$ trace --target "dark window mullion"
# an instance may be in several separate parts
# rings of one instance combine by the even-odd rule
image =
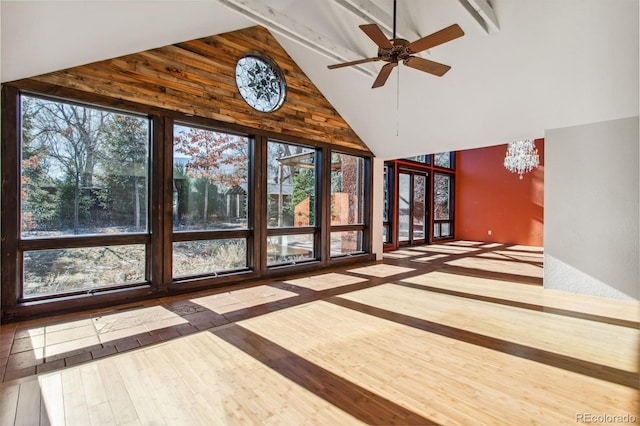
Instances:
[[[330,227],[330,231],[333,232],[357,231],[362,231],[366,230],[369,226],[362,224],[357,224],[353,225],[333,225]]]
[[[320,238],[319,257],[321,262],[326,263],[330,260],[331,216],[332,193],[331,188],[331,168],[332,154],[330,149],[326,147],[322,149],[320,167],[320,174],[321,178],[320,185],[321,190],[320,205],[321,214],[320,217],[321,221],[320,226]]]
[[[266,232],[268,220],[267,203],[267,176],[268,138],[264,136],[256,136],[255,140],[254,159],[254,164],[253,168],[255,175],[254,182],[255,186],[255,190],[253,194],[254,203],[254,210],[253,227],[254,231],[253,238],[254,247],[253,254],[253,265],[255,270],[262,271],[266,269],[266,258],[267,254],[266,239]]]
[[[298,227],[276,228],[271,228],[267,229],[266,234],[268,236],[291,235],[310,234],[318,232],[318,227],[311,226],[309,227]]]
[[[78,237],[68,237],[37,239],[24,239],[18,241],[18,246],[20,250],[37,250],[54,249],[77,248],[82,248],[100,246],[106,246],[132,244],[149,244],[151,238],[149,234],[134,234],[130,235],[112,235],[108,236],[98,235],[89,235]]]
[[[178,232],[174,232],[171,241],[172,242],[198,241],[203,240],[215,240],[239,238],[249,238],[251,231],[247,229],[239,229],[237,230],[200,231]]]

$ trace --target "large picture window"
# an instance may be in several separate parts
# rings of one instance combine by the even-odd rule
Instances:
[[[56,294],[74,293],[145,282],[149,275],[146,265],[147,238],[148,232],[150,125],[149,118],[27,95],[23,95],[20,102],[19,217],[22,261],[20,265],[24,282],[20,296],[26,299]],[[131,235],[125,244],[122,236]]]
[[[173,227],[174,237],[172,259],[173,278],[185,276],[215,274],[248,268],[248,234],[249,148],[249,137],[204,128],[175,124],[173,131],[174,136],[173,153]],[[244,230],[243,238],[225,231]]]
[[[272,141],[268,141],[267,175],[267,224],[269,228],[277,228],[315,226],[316,220],[316,167],[315,163],[316,152],[313,148]]]
[[[364,215],[364,159],[356,156],[337,153],[333,153],[332,158],[331,181],[331,221],[332,225],[345,225],[362,224]]]
[[[203,117],[190,117],[160,108],[52,86],[55,96],[23,91],[13,83],[2,87],[2,177],[0,282],[3,321],[164,296],[176,291],[203,289],[319,269],[333,264],[373,259],[370,242],[371,188],[370,156],[361,150],[348,148],[338,153],[326,142],[262,130]]]
[[[333,152],[331,158],[331,201],[330,208],[331,224],[330,251],[332,257],[362,253],[364,245],[362,239],[364,226],[365,208],[365,195],[364,188],[366,176],[364,158],[356,156]]]
[[[113,233],[147,232],[149,150],[149,120],[145,118],[29,96],[22,96],[21,109],[21,178],[20,182],[21,208],[21,238],[31,238]]]
[[[267,225],[267,265],[293,264],[317,259],[316,235],[317,231],[317,208],[316,203],[318,186],[316,168],[316,160],[317,154],[314,148],[269,140],[267,147],[267,201],[266,205]]]

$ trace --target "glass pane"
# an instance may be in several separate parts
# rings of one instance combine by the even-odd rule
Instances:
[[[176,277],[180,276],[206,274],[247,268],[247,245],[245,239],[241,239],[205,240],[178,242],[173,242],[173,276]]]
[[[426,214],[426,176],[422,175],[414,175],[413,196],[413,239],[425,239]]]
[[[46,100],[28,96],[21,96],[21,182],[20,195],[21,217],[21,236],[25,238],[112,233],[147,232],[148,215],[149,119],[55,101]]]
[[[419,156],[408,157],[405,159],[418,162],[426,164],[430,163],[429,162],[429,155],[417,155]]]
[[[451,160],[451,152],[446,152],[442,153],[438,153],[434,155],[434,166],[437,166],[445,168],[450,168],[452,167]]]
[[[311,148],[277,142],[269,141],[268,146],[267,173],[267,207],[268,227],[273,228],[312,226],[316,224],[315,217],[316,209],[315,204],[316,184],[315,161],[315,150]]]
[[[383,171],[384,174],[383,179],[383,221],[388,222],[389,215],[390,201],[389,196],[390,198],[389,185],[389,167],[385,165]]]
[[[450,222],[445,222],[441,224],[441,231],[442,237],[451,237],[451,226]]]
[[[389,225],[383,225],[382,234],[382,239],[383,243],[388,243],[390,242],[389,237]]]
[[[364,182],[364,158],[344,154],[332,153],[331,178],[331,225],[350,224],[363,224]]]
[[[117,246],[29,251],[25,251],[23,260],[24,286],[23,296],[30,297],[77,291],[122,284],[141,282],[145,280],[145,245],[125,245]]]
[[[411,195],[410,190],[410,175],[402,173],[400,173],[399,178],[398,205],[399,219],[398,223],[399,241],[409,241],[410,208],[410,199]]]
[[[441,227],[440,228],[440,223],[434,223],[434,231],[433,238],[438,238],[442,235],[440,235],[440,231]]]
[[[435,173],[434,178],[434,220],[447,220],[451,219],[450,214],[450,204],[451,196],[450,192],[451,188],[451,177],[447,175]]]
[[[293,235],[271,236],[267,237],[267,265],[271,265],[287,263],[293,263],[311,259],[315,259],[314,252],[314,234],[300,234],[298,235]]]
[[[249,170],[248,137],[229,134],[205,129],[175,125],[174,129],[173,176],[173,231],[184,231],[226,229],[246,229],[248,225],[247,195]]]
[[[343,255],[363,252],[362,245],[362,238],[363,234],[362,231],[344,231],[342,232],[331,232],[331,238],[330,255],[333,257]]]

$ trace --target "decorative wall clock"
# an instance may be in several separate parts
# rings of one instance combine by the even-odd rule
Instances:
[[[237,61],[235,74],[236,78],[236,84],[243,99],[253,108],[261,112],[273,112],[280,108],[284,102],[286,95],[286,85],[283,73],[276,63],[269,57],[260,53],[252,52],[243,56]]]

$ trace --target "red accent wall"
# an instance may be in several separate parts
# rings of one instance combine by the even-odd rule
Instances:
[[[503,165],[507,144],[457,152],[456,157],[456,239],[539,246],[543,246],[544,139],[535,139],[540,159],[540,166],[532,172],[525,173],[521,181],[518,174],[507,171]]]

